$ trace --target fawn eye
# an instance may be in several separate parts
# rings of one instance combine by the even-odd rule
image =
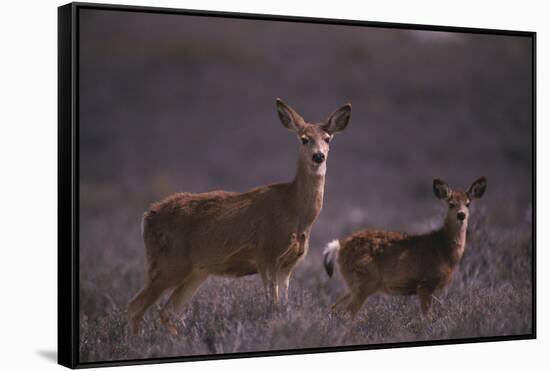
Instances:
[[[324,140],[326,143],[330,143],[331,141],[331,137],[325,137]]]
[[[456,204],[454,203],[449,203],[449,207],[451,208],[455,208],[456,206]]]
[[[468,208],[470,207],[470,202],[468,202],[464,205]]]
[[[310,140],[306,137],[301,137],[301,141],[303,145],[304,143],[304,145],[308,143],[309,141]]]

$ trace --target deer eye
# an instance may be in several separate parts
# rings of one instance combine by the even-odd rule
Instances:
[[[324,140],[326,143],[330,143],[331,141],[331,137],[325,137]]]
[[[454,203],[449,203],[449,207],[451,208],[455,208],[456,206],[456,204]]]
[[[468,202],[464,205],[468,208],[470,207],[470,202]]]
[[[306,137],[301,137],[301,141],[303,145],[304,143],[304,145],[308,143],[309,141],[310,140]]]

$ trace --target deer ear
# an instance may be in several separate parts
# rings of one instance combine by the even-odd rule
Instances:
[[[347,126],[351,117],[351,104],[349,103],[338,109],[330,115],[326,122],[323,126],[323,128],[327,133],[332,134],[343,131]]]
[[[481,177],[474,182],[472,184],[467,192],[467,195],[471,198],[481,198],[485,192],[486,190],[487,184],[487,180],[485,177]]]
[[[287,129],[298,133],[300,129],[304,122],[304,119],[293,109],[282,101],[281,99],[277,98],[276,101],[277,112],[281,122]]]
[[[444,182],[438,179],[434,179],[433,182],[433,191],[437,198],[442,199],[448,199],[451,193],[451,190],[449,186]]]

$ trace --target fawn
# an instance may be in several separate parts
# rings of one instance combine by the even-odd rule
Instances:
[[[433,182],[433,190],[437,198],[446,201],[447,211],[443,226],[439,229],[426,234],[413,235],[397,232],[374,230],[365,230],[357,232],[346,238],[330,242],[324,250],[324,265],[328,275],[332,276],[335,258],[349,291],[332,306],[335,310],[345,309],[354,319],[367,297],[377,292],[382,292],[392,295],[418,295],[423,315],[431,319],[432,294],[435,290],[443,288],[449,283],[454,272],[463,255],[465,246],[470,204],[473,199],[482,197],[486,189],[487,179],[483,177],[475,181],[466,192],[454,191],[444,182],[435,178]]]
[[[266,185],[258,187],[243,193],[216,191],[204,193],[176,193],[152,205],[142,218],[142,232],[146,252],[147,274],[145,287],[132,299],[128,306],[131,331],[137,335],[143,314],[167,289],[174,290],[160,313],[161,321],[173,335],[178,333],[170,317],[172,313],[179,314],[184,303],[188,301],[201,284],[211,275],[235,277],[259,273],[268,299],[273,304],[279,304],[279,286],[283,292],[284,302],[288,300],[289,280],[294,267],[307,253],[311,228],[322,208],[327,159],[329,150],[329,144],[334,134],[344,130],[351,118],[351,105],[347,104],[332,113],[324,123],[316,124],[308,123],[294,110],[278,98],[276,104],[279,118],[284,127],[293,132],[299,140],[299,153],[296,174],[291,182]]]

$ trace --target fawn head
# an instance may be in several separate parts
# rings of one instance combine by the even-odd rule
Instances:
[[[299,161],[311,175],[325,176],[326,170],[326,162],[330,147],[330,143],[335,133],[343,131],[347,126],[351,116],[351,104],[347,104],[338,109],[330,115],[324,123],[317,124],[307,123],[296,111],[279,99],[277,99],[276,103],[278,115],[284,127],[296,134],[300,144],[299,157]]]
[[[445,201],[448,207],[447,211],[446,220],[447,225],[451,225],[460,228],[467,226],[469,215],[469,207],[473,199],[482,197],[486,189],[487,181],[485,177],[481,177],[472,183],[470,187],[466,192],[453,190],[444,182],[438,179],[434,179],[433,184],[433,189],[436,197]]]

